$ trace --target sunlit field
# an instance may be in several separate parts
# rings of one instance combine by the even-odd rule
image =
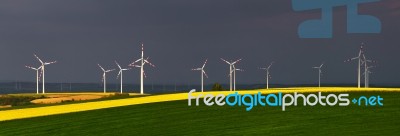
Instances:
[[[363,91],[353,88],[354,92],[348,92],[352,97],[378,95],[384,98],[384,106],[362,106],[350,105],[346,107],[334,106],[295,106],[289,107],[286,111],[282,111],[279,107],[265,107],[259,106],[255,107],[250,111],[246,111],[244,107],[236,106],[206,106],[202,104],[199,106],[187,106],[187,93],[148,96],[137,98],[122,99],[118,100],[54,106],[5,111],[0,112],[3,120],[7,119],[2,117],[8,117],[7,121],[0,121],[0,135],[97,135],[208,135],[325,135],[396,135],[400,133],[400,92],[396,89],[368,89],[368,91]],[[312,90],[320,90],[313,88],[291,88],[281,90],[292,90],[284,92],[288,93],[296,91],[300,92],[302,90],[312,94]],[[320,91],[327,91],[335,93],[342,89],[338,88],[331,89],[324,88]],[[274,91],[280,91],[280,88],[262,92],[269,93]],[[245,92],[241,91],[241,93],[255,93],[259,91],[249,91]],[[48,116],[43,116],[42,112],[48,110]],[[22,115],[33,115],[42,117],[22,116]],[[76,112],[82,110],[90,110],[92,111]],[[15,119],[20,116],[26,119]],[[217,92],[229,94],[233,92]],[[25,112],[20,114],[15,111]],[[7,114],[14,114],[15,118],[14,117]]]
[[[133,105],[152,103],[163,102],[171,101],[184,100],[188,98],[188,93],[177,93],[175,94],[151,95],[135,98],[128,98],[124,99],[110,100],[91,102],[71,104],[57,105],[48,106],[33,108],[13,109],[0,111],[0,121],[19,119],[51,115],[61,114],[75,112],[94,110],[108,108]],[[301,88],[278,88],[266,90],[266,89],[243,91],[238,91],[239,94],[255,94],[261,91],[263,94],[270,93],[276,93],[280,92],[285,93],[290,93],[297,92],[301,93],[324,92],[330,92],[334,93],[341,92],[400,92],[400,88],[354,88],[332,87],[319,88],[311,87],[303,87]],[[227,95],[233,93],[230,91],[215,91],[213,92],[204,92],[204,93],[216,95],[219,94],[223,94]],[[194,96],[202,93],[198,92],[193,94]],[[96,95],[101,93],[92,93]],[[82,93],[85,94],[91,94],[89,93]],[[24,95],[30,95],[28,94],[21,94]],[[105,95],[111,95],[109,94],[102,94]],[[61,93],[56,93],[59,95]],[[76,92],[72,94],[77,94]]]

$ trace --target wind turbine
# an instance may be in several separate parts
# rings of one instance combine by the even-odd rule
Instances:
[[[245,71],[241,69],[237,69],[233,64],[232,66],[233,70],[232,68],[233,76],[233,90],[236,91],[236,71]]]
[[[229,72],[230,82],[230,91],[232,91],[232,73],[234,73],[234,72],[235,68],[234,70],[234,65],[238,62],[242,60],[243,59],[239,59],[233,62],[229,62],[225,60],[222,58],[221,59],[221,60],[227,63],[228,65],[229,63],[230,68]]]
[[[269,79],[271,78],[269,70],[273,64],[275,62],[271,62],[270,65],[265,68],[258,68],[264,70],[267,72],[267,76],[266,74],[267,78],[267,89],[269,89]]]
[[[360,85],[361,77],[361,64],[362,58],[361,58],[363,53],[363,49],[364,43],[362,43],[360,47],[359,53],[358,56],[355,57],[347,60],[344,62],[347,62],[358,59],[358,88],[360,88],[361,84]]]
[[[121,85],[120,92],[122,95],[123,91],[123,71],[126,71],[131,69],[132,68],[127,68],[123,69],[118,63],[119,62],[115,61],[116,64],[120,70],[119,71],[118,75],[117,76],[117,80],[120,74],[121,76],[121,77],[120,81],[121,79],[120,84]]]
[[[36,89],[37,93],[38,95],[39,93],[39,83],[40,77],[38,77],[42,74],[39,75],[39,70],[43,67],[41,66],[37,68],[32,67],[28,66],[24,66],[26,67],[30,69],[31,69],[35,70],[37,75],[36,76],[36,87],[37,91]]]
[[[45,66],[48,65],[52,64],[57,62],[58,61],[48,62],[43,62],[35,53],[34,55],[38,60],[41,64],[42,76],[42,92],[44,95],[45,91]]]
[[[144,94],[144,92],[143,77],[146,76],[144,70],[144,66],[146,63],[153,67],[155,67],[155,65],[154,65],[148,61],[149,58],[144,59],[144,50],[143,43],[140,45],[142,45],[141,58],[130,64],[129,66],[136,67],[140,67],[141,70],[140,71],[141,84],[141,88],[140,93],[143,94]],[[141,63],[140,66],[135,65],[135,63],[136,63],[139,62]]]
[[[106,70],[99,64],[98,65],[101,69],[103,71],[103,75],[102,79],[104,86],[103,84],[104,89],[104,93],[106,93],[106,73],[114,71],[116,69]]]
[[[207,79],[208,77],[205,71],[204,72],[204,68],[207,62],[207,59],[206,59],[202,67],[201,68],[191,69],[194,71],[201,71],[201,91],[203,92],[204,88],[203,85],[204,81],[203,78],[204,80],[203,76],[205,75]]]
[[[367,67],[365,72],[363,73],[365,80],[365,88],[368,88],[369,86],[369,76],[372,72],[369,70],[372,68],[374,68],[374,66],[371,66]]]
[[[376,61],[369,60],[366,58],[365,53],[365,51],[362,55],[363,58],[362,63],[363,65],[364,63],[364,74],[363,72],[364,78],[364,83],[365,81],[364,85],[365,83],[364,87],[367,88],[369,87],[369,74],[372,73],[369,69],[375,67],[373,66],[368,66],[368,64],[366,63],[371,62],[371,63]]]
[[[321,79],[321,73],[322,73],[321,69],[324,64],[323,62],[319,67],[313,67],[311,68],[318,69],[319,77],[319,87],[321,87],[320,85],[321,81],[320,83]]]

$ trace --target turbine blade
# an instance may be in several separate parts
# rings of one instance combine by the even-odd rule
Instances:
[[[106,73],[114,71],[116,69],[113,69],[105,71]]]
[[[229,75],[230,75],[236,70],[231,70]]]
[[[202,70],[202,72],[206,77],[207,79],[208,77],[208,76],[204,70]]]
[[[202,68],[198,68],[194,69],[190,69],[194,71],[202,70]]]
[[[44,63],[44,65],[48,65],[56,63],[58,61],[54,61],[52,62],[48,62]]]
[[[138,65],[136,65],[133,63],[132,63],[127,66],[134,67],[141,67]]]
[[[142,59],[143,58],[139,59],[133,62],[136,63],[142,60]]]
[[[245,70],[241,69],[234,69],[237,71],[242,71],[243,72]]]
[[[267,68],[258,68],[262,70],[267,70]]]
[[[103,70],[101,71],[105,72],[104,68],[99,64],[97,65]]]
[[[154,67],[156,66],[154,65],[147,60],[143,60],[151,66]]]
[[[44,64],[42,60],[35,54],[34,55],[40,62],[40,63]]]
[[[115,62],[119,69],[122,69],[118,62],[116,60]]]
[[[38,78],[39,78],[38,82],[39,81],[42,81],[40,79],[41,79],[43,71],[41,70]]]
[[[208,59],[206,59],[202,67],[203,68],[204,68],[206,64]]]
[[[349,62],[359,58],[360,57],[353,57],[355,58],[348,59],[343,62]]]
[[[243,59],[239,59],[235,61],[231,64],[233,65],[237,63]]]
[[[365,43],[361,43],[360,50],[363,50],[364,47],[362,46],[365,46]]]
[[[24,66],[27,68],[35,70],[39,70],[38,69],[28,66]]]
[[[142,60],[143,59],[139,59],[135,61],[128,65],[128,66],[132,66],[136,64],[134,63],[136,63]]]
[[[231,63],[222,58],[221,59],[221,60],[229,64],[231,64]]]
[[[117,80],[122,72],[122,70],[120,70],[117,76]]]
[[[271,69],[270,68],[273,64],[275,62],[271,62],[267,69]]]

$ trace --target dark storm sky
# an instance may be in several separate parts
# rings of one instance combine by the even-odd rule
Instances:
[[[244,59],[236,66],[246,71],[237,73],[237,83],[264,83],[266,73],[256,68],[266,65],[272,61],[276,62],[271,70],[272,83],[291,84],[316,83],[318,78],[317,70],[311,68],[325,61],[324,74],[322,78],[322,83],[356,83],[356,62],[344,63],[346,59],[356,56],[361,42],[366,42],[366,55],[371,59],[378,61],[377,68],[372,69],[371,83],[400,83],[400,75],[398,71],[400,64],[400,2],[396,0],[384,0],[380,2],[359,5],[360,13],[374,15],[382,21],[382,34],[346,34],[346,11],[345,7],[334,8],[334,37],[330,39],[299,39],[297,35],[297,27],[299,23],[308,19],[319,18],[319,10],[295,12],[291,9],[291,0],[217,0],[111,0],[2,0],[0,4],[0,75],[0,81],[34,81],[35,72],[24,67],[24,65],[39,66],[38,62],[33,56],[33,52],[47,61],[58,60],[57,64],[46,67],[46,79],[50,82],[100,82],[102,72],[97,66],[97,62],[107,68],[115,68],[114,59],[125,65],[140,57],[140,41],[145,42],[145,56],[149,56],[156,68],[145,67],[148,77],[145,82],[164,83],[200,83],[200,73],[189,69],[200,67],[206,58],[210,59],[206,69],[209,79],[204,80],[208,84],[216,82],[228,83],[228,65],[221,61],[221,57],[229,60]],[[125,72],[125,81],[131,83],[139,83],[139,69]],[[117,82],[116,72],[109,74],[109,82]]]

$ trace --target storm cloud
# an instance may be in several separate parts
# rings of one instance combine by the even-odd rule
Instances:
[[[358,5],[360,13],[372,15],[380,19],[382,23],[382,34],[346,34],[346,10],[344,6],[334,8],[334,35],[332,39],[300,39],[297,35],[297,25],[303,21],[320,17],[320,9],[301,12],[292,11],[291,0],[256,0],[252,1],[224,0],[119,0],[112,1],[104,0],[5,0],[0,3],[0,80],[5,81],[11,80],[34,81],[35,72],[28,69],[24,65],[38,66],[39,62],[33,57],[34,52],[47,61],[58,60],[57,64],[48,66],[46,70],[46,79],[50,82],[100,82],[102,72],[97,66],[97,62],[107,68],[116,68],[115,60],[126,66],[140,57],[140,42],[144,42],[145,54],[156,67],[146,67],[147,82],[162,83],[199,83],[200,73],[189,69],[200,67],[206,58],[210,60],[205,69],[210,77],[204,81],[208,84],[216,82],[228,83],[228,65],[221,61],[220,57],[229,60],[243,59],[236,67],[246,70],[237,74],[237,84],[264,83],[265,73],[257,68],[275,62],[271,70],[272,84],[311,84],[316,83],[318,76],[317,70],[310,68],[324,63],[322,83],[356,83],[356,62],[345,63],[342,61],[356,56],[361,42],[366,42],[366,56],[377,61],[376,66],[372,71],[370,82],[374,84],[391,84],[400,82],[400,73],[396,71],[400,65],[399,43],[400,39],[400,2],[396,0],[383,0],[379,2]],[[139,73],[138,68],[125,73],[125,81],[131,83],[139,83]],[[117,82],[116,73],[111,73],[109,82]]]

